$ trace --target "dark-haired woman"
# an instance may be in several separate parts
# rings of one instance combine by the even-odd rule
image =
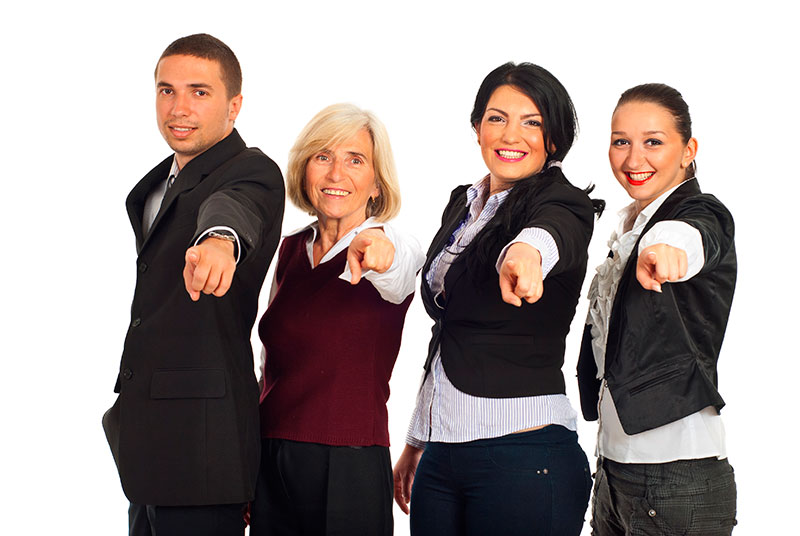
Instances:
[[[724,429],[719,411],[725,404],[717,389],[717,363],[734,291],[737,264],[734,243],[734,223],[728,210],[712,195],[701,193],[695,174],[696,139],[692,137],[689,109],[679,92],[664,84],[647,84],[629,89],[621,96],[613,115],[609,158],[614,175],[634,201],[622,213],[620,225],[609,241],[611,252],[593,280],[589,296],[591,303],[578,368],[583,414],[589,420],[599,419],[598,455],[592,523],[594,536],[647,534],[729,536],[735,523],[736,491],[733,472],[727,460]]]
[[[489,174],[472,185],[459,186],[452,193],[423,268],[422,295],[426,310],[435,322],[425,373],[403,453],[394,468],[395,500],[406,513],[410,510],[412,535],[521,534],[580,534],[592,482],[585,454],[577,443],[576,414],[567,398],[562,372],[564,344],[585,274],[588,244],[593,230],[594,207],[587,194],[568,183],[559,165],[574,141],[577,121],[569,95],[557,79],[538,65],[508,63],[490,73],[479,88],[471,118]]]

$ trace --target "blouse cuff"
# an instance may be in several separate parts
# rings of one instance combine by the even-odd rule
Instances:
[[[542,268],[542,279],[546,278],[549,273],[559,260],[559,255],[558,248],[551,234],[542,228],[532,227],[523,229],[514,239],[505,246],[498,257],[496,264],[496,269],[499,274],[508,249],[513,244],[519,242],[527,244],[538,250],[541,256]]]

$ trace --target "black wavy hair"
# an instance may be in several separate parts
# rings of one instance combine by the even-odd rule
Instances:
[[[478,91],[470,118],[471,124],[476,131],[483,117],[489,100],[496,89],[505,85],[511,86],[531,98],[542,115],[543,142],[548,155],[543,169],[531,176],[516,182],[505,201],[492,218],[463,252],[473,274],[477,274],[479,266],[494,265],[490,260],[497,244],[504,244],[521,231],[526,222],[531,221],[535,196],[544,187],[554,181],[570,184],[559,166],[550,166],[551,162],[561,161],[568,153],[578,132],[578,120],[573,103],[567,91],[557,78],[540,66],[526,62],[517,64],[508,62],[491,71],[483,81]],[[605,206],[605,201],[592,199],[593,206],[599,217]],[[584,191],[589,194],[595,187],[591,186]]]

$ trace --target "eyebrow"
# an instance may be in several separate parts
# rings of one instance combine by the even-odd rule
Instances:
[[[662,131],[658,130],[653,130],[649,131],[646,131],[642,133],[645,135],[650,135],[657,134],[666,135],[666,133]],[[614,135],[627,135],[626,132],[622,131],[612,131],[611,134]]]
[[[212,85],[204,83],[190,83],[192,84],[187,84],[189,88],[202,89],[213,89]],[[173,87],[173,84],[163,81],[157,82],[157,87]]]
[[[366,161],[368,161],[369,160],[365,154],[355,151],[347,151],[348,156],[357,156],[361,158]]]
[[[491,108],[487,108],[487,112],[491,110],[493,110],[507,117],[508,117],[508,113],[502,110],[493,107]],[[522,118],[535,117],[542,117],[542,113],[536,113],[532,114],[527,114],[521,117],[524,117]]]
[[[365,160],[369,160],[366,155],[360,152],[356,151],[346,150],[348,157],[356,156],[360,157]],[[317,154],[321,153],[329,155],[333,155],[333,151],[327,148],[322,148]]]

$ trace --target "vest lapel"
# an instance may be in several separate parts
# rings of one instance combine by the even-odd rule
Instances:
[[[623,336],[618,327],[622,313],[622,306],[630,285],[639,284],[635,274],[638,258],[638,251],[639,243],[644,235],[657,223],[671,218],[676,208],[687,198],[701,193],[697,179],[693,179],[685,182],[672,193],[662,204],[646,224],[635,245],[628,260],[620,280],[614,301],[609,322],[608,338],[606,346],[606,357],[605,370],[608,371],[611,363],[615,357],[619,338]]]

